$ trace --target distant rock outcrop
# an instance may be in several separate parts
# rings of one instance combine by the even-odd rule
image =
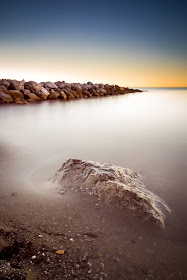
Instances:
[[[128,209],[132,214],[151,221],[158,224],[162,227],[165,227],[164,218],[164,214],[171,211],[170,210],[167,205],[157,196],[147,189],[143,183],[139,180],[140,176],[130,169],[116,166],[111,164],[101,163],[76,159],[68,159],[62,166],[55,175],[54,182],[59,183],[62,191],[73,189],[95,196],[104,201],[115,204],[117,206]]]
[[[12,102],[18,104],[24,104],[29,102],[47,100],[61,100],[87,98],[104,96],[113,95],[117,95],[138,92],[142,91],[138,89],[132,89],[125,87],[120,87],[116,85],[100,84],[94,84],[90,82],[86,84],[74,83],[67,83],[64,81],[60,81],[53,83],[49,81],[47,82],[43,82],[39,83],[32,81],[25,82],[24,80],[20,81],[7,79],[0,79],[0,92],[8,95],[12,98],[5,98],[5,96],[1,94],[0,97],[0,103],[10,103]]]

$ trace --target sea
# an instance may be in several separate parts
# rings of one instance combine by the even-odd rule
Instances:
[[[181,242],[182,247],[186,244],[187,228],[187,221],[186,217],[187,207],[187,88],[141,88],[143,92],[97,98],[62,101],[44,101],[40,103],[21,105],[9,104],[0,106],[0,173],[1,189],[14,191],[43,192],[48,191],[48,187],[41,182],[48,181],[68,158],[75,158],[113,164],[123,167],[127,167],[141,174],[146,187],[164,200],[171,210],[171,214],[166,219],[166,227],[170,232],[174,243]]]

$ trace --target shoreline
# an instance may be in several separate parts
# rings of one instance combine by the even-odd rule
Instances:
[[[94,84],[90,82],[86,84],[74,83],[66,83],[65,81],[61,82],[59,81],[54,83],[50,82],[44,82],[38,83],[33,81],[25,82],[25,80],[20,81],[7,79],[0,79],[0,104],[3,103],[28,104],[26,103],[37,102],[47,100],[59,100],[63,101],[75,99],[85,98],[100,97],[112,95],[118,95],[138,92],[142,92],[142,90],[125,87],[119,87],[118,85],[98,84]]]
[[[58,280],[69,280],[73,279],[82,280],[124,280],[147,279],[160,280],[185,279],[185,258],[181,257],[179,263],[180,247],[184,245],[182,240],[173,246],[172,238],[177,234],[171,230],[169,220],[164,230],[149,222],[130,215],[128,211],[123,210],[99,201],[98,197],[87,195],[72,190],[61,195],[54,185],[36,189],[35,185],[41,185],[46,179],[46,172],[40,178],[40,171],[36,170],[32,175],[30,182],[34,187],[29,189],[25,183],[19,185],[13,181],[12,182],[4,175],[1,188],[0,205],[1,218],[0,223],[0,273],[3,280],[9,277],[13,280],[50,280],[54,278]],[[7,158],[7,168],[13,160],[16,164],[18,155],[4,153],[0,162],[0,167],[4,166],[4,159]],[[175,250],[175,256],[171,253]]]

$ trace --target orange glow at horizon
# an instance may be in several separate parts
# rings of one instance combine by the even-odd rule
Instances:
[[[27,81],[32,80],[39,82],[51,80],[52,81],[64,80],[67,82],[76,82],[85,83],[89,81],[96,83],[100,83],[117,84],[121,86],[136,87],[187,87],[187,81],[186,77],[187,71],[183,62],[175,61],[174,58],[171,62],[168,57],[161,57],[159,60],[157,56],[153,57],[146,53],[136,53],[130,50],[128,50],[122,55],[115,54],[102,51],[99,52],[91,50],[86,52],[81,51],[78,48],[77,53],[70,52],[72,50],[64,51],[58,50],[55,52],[42,52],[41,48],[33,50],[29,49],[25,51],[20,48],[14,48],[14,52],[10,49],[4,49],[3,51],[5,55],[1,61],[0,68],[0,78],[5,78],[21,80],[24,79]]]

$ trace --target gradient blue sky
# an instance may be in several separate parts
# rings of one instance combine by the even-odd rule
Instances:
[[[187,86],[186,74],[187,54],[186,56],[187,43],[185,35],[187,25],[185,16],[186,6],[185,1],[153,1],[149,0],[113,1],[88,1],[83,0],[77,1],[73,0],[65,1],[45,1],[41,0],[35,1],[3,1],[1,3],[0,32],[0,78],[11,78],[31,80],[64,80],[71,82],[84,82],[90,81],[132,86]]]

